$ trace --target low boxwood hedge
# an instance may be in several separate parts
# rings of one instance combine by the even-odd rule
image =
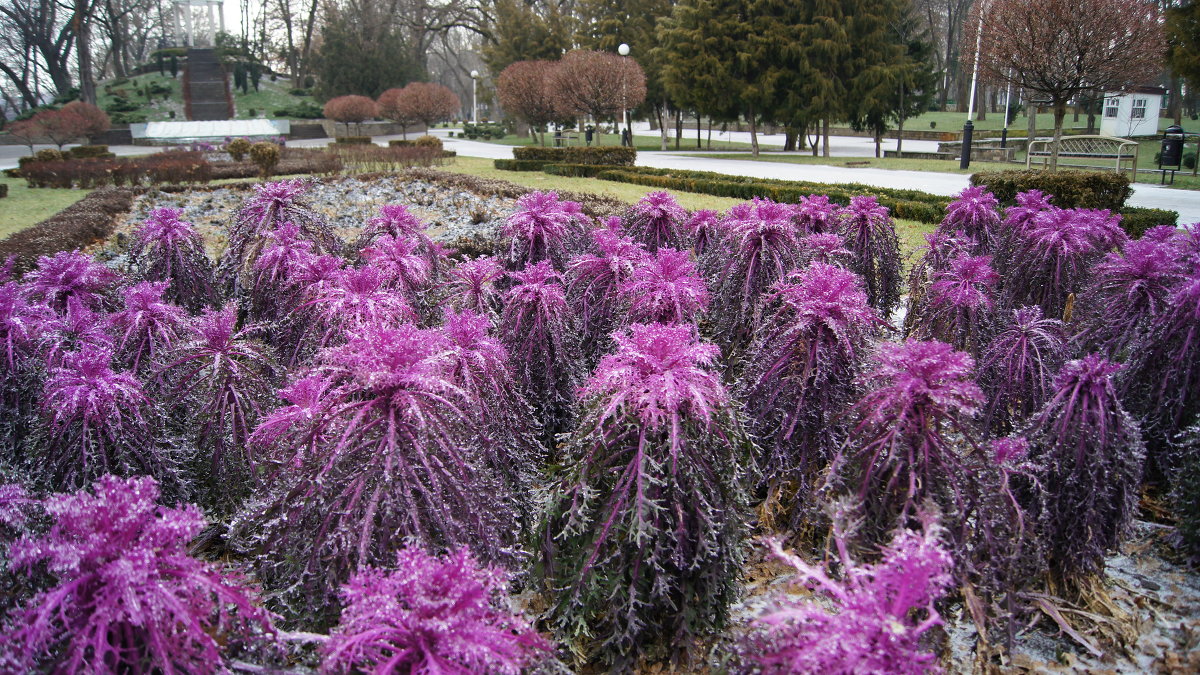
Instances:
[[[972,186],[985,185],[1003,205],[1014,204],[1017,193],[1035,189],[1054,196],[1053,204],[1062,208],[1089,208],[1119,211],[1131,194],[1129,177],[1116,171],[1033,170],[1010,170],[974,173],[970,179]]]
[[[516,171],[542,171],[548,164],[548,162],[539,160],[498,159],[494,160],[494,167],[499,170]]]
[[[634,148],[615,146],[554,148],[537,146],[524,146],[513,148],[514,159],[560,163],[633,167],[637,153]]]

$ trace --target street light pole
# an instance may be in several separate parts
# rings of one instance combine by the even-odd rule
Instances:
[[[981,5],[977,29],[975,52],[969,98],[969,104],[968,117],[963,128],[962,149],[960,161],[960,169],[969,169],[973,135],[973,123],[975,96],[976,92],[984,15],[986,8],[986,2]]]
[[[478,124],[477,110],[478,112],[477,103],[477,98],[476,93],[477,81],[479,77],[479,73],[477,70],[473,70],[469,73],[472,80],[472,124]]]
[[[626,135],[627,137],[629,146],[633,146],[629,114],[627,106],[626,87],[626,73],[623,68],[621,77],[622,81],[622,95],[621,99],[625,130],[622,140],[622,145],[626,145]],[[620,56],[627,58],[630,53],[630,49],[629,45],[625,43],[621,43],[618,47],[617,51]]]

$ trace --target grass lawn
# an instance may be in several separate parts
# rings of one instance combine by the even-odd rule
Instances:
[[[0,181],[8,186],[8,196],[0,201],[0,238],[6,237],[13,233],[27,228],[43,220],[83,198],[91,190],[39,188],[35,189],[27,187],[24,179],[0,178]]]
[[[906,119],[904,125],[906,130],[920,131],[924,130],[961,131],[967,117],[965,112],[945,112],[937,111],[924,113],[918,117]],[[988,113],[987,118],[983,120],[976,119],[972,122],[977,130],[1002,130],[1004,115],[1002,111],[997,113]],[[1050,135],[1053,130],[1053,114],[1048,112],[1037,115],[1039,134]],[[1010,135],[1024,136],[1028,125],[1027,116],[1022,113],[1017,116],[1009,127]],[[1063,124],[1065,129],[1086,129],[1088,116],[1080,114],[1078,122],[1074,120],[1073,112],[1069,110]],[[1159,118],[1159,131],[1174,123],[1172,119]],[[936,126],[930,127],[931,121]]]

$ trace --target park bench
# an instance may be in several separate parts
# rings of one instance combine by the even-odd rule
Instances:
[[[1105,170],[1110,169],[1120,172],[1131,171],[1130,182],[1136,181],[1138,156],[1138,143],[1122,138],[1092,135],[1066,136],[1061,139],[1057,166],[1062,167]],[[1027,168],[1048,168],[1052,153],[1053,139],[1038,139],[1030,141],[1026,161]]]
[[[574,145],[578,146],[583,144],[581,139],[582,135],[579,131],[564,131],[555,133],[554,142],[556,147],[565,147]]]

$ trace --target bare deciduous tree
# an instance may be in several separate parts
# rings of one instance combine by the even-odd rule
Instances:
[[[562,110],[590,116],[597,121],[617,114],[624,109],[635,107],[644,101],[646,93],[645,77],[641,68],[633,59],[608,52],[585,50],[576,50],[566,54],[555,69],[551,79],[556,97]]]
[[[535,128],[544,126],[563,116],[558,107],[558,102],[552,87],[551,78],[557,64],[549,60],[518,61],[510,65],[501,72],[497,81],[497,93],[500,104],[509,113],[524,121]],[[545,146],[545,135],[543,130],[540,143]]]

